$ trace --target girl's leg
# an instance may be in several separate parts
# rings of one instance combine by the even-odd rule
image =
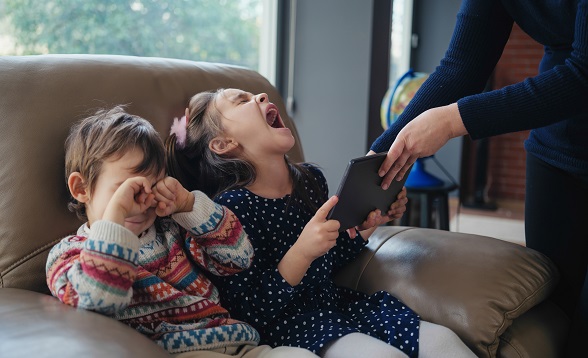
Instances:
[[[210,350],[201,350],[188,352],[172,355],[175,358],[319,358],[317,355],[305,349],[296,347],[281,347],[273,348],[267,345],[253,346],[255,345],[244,345],[236,347],[228,347]]]
[[[439,358],[475,358],[476,356],[461,340],[454,332],[447,327],[424,321],[420,321],[419,346],[419,357],[426,358],[432,357]]]
[[[310,351],[302,348],[285,346],[281,346],[274,348],[267,346],[260,346],[263,347],[268,347],[266,348],[261,348],[260,353],[251,355],[244,355],[243,358],[320,358]]]
[[[355,358],[359,357],[382,358],[407,358],[407,355],[400,350],[378,339],[362,333],[351,333],[331,342],[321,350],[321,357],[326,358]]]

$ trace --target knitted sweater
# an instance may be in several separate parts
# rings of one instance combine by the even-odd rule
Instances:
[[[93,223],[91,229],[85,224],[80,227],[76,235],[66,237],[50,250],[46,268],[48,285],[53,295],[68,305],[98,312],[112,317],[125,323],[148,336],[170,353],[209,349],[247,344],[256,344],[260,341],[258,332],[248,324],[232,319],[224,308],[220,306],[218,290],[205,275],[205,271],[220,276],[233,274],[249,267],[253,257],[253,249],[239,221],[230,210],[213,202],[203,193],[195,191],[195,203],[192,212],[174,214],[170,217],[160,218],[139,238],[123,226],[107,221],[100,220]]]
[[[588,177],[588,59],[588,0],[464,0],[459,11],[453,36],[444,58],[397,120],[370,148],[376,152],[387,151],[398,133],[409,121],[428,109],[449,104],[457,101],[459,111],[468,133],[475,139],[511,132],[533,129],[525,143],[526,150],[552,165],[578,175]],[[539,74],[523,81],[497,90],[481,93],[501,55],[511,31],[513,22],[517,23],[523,30],[539,43],[545,46],[545,53],[539,68]]]

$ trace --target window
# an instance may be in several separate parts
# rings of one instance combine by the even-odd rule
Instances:
[[[412,32],[413,0],[395,0],[393,3],[392,14],[391,45],[390,60],[391,58],[389,80],[391,88],[395,85],[397,81],[403,74],[409,70],[410,66],[410,55],[412,47],[412,43],[413,39]]]
[[[277,0],[51,0],[41,1],[27,0],[0,0],[0,55],[22,55],[67,53],[128,55],[164,57],[226,63],[248,67],[261,73],[273,83],[275,77]]]

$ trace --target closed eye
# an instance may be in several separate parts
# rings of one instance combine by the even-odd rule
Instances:
[[[245,92],[242,92],[238,94],[234,100],[234,102],[236,102],[239,104],[243,104],[247,103],[251,100],[252,96],[249,94]]]

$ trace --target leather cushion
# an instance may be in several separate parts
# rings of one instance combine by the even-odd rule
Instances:
[[[54,297],[26,290],[5,288],[0,288],[0,348],[0,356],[5,357],[140,357],[144,358],[171,357],[168,353],[145,336],[120,322],[108,317],[89,311],[79,310],[63,304]]]
[[[480,357],[495,357],[499,343],[499,337],[511,324],[513,320],[546,298],[558,281],[558,274],[552,262],[535,250],[489,237],[428,229],[399,227],[386,227],[377,229],[362,257],[340,273],[338,282],[368,293],[385,290],[396,296],[419,314],[421,319],[449,327]]]
[[[275,88],[257,72],[236,66],[171,59],[106,55],[42,55],[38,56],[0,56],[0,214],[0,287],[22,288],[47,293],[48,289],[45,280],[45,265],[48,252],[61,238],[74,232],[81,223],[67,208],[68,195],[64,175],[64,142],[70,127],[75,121],[92,113],[98,108],[126,103],[129,112],[143,117],[150,121],[163,137],[167,137],[173,118],[182,116],[190,97],[198,92],[220,88],[240,88],[255,93],[265,92],[278,107],[285,123],[298,141],[289,154],[295,161],[302,160],[302,153],[295,127],[288,116],[283,101]]]

